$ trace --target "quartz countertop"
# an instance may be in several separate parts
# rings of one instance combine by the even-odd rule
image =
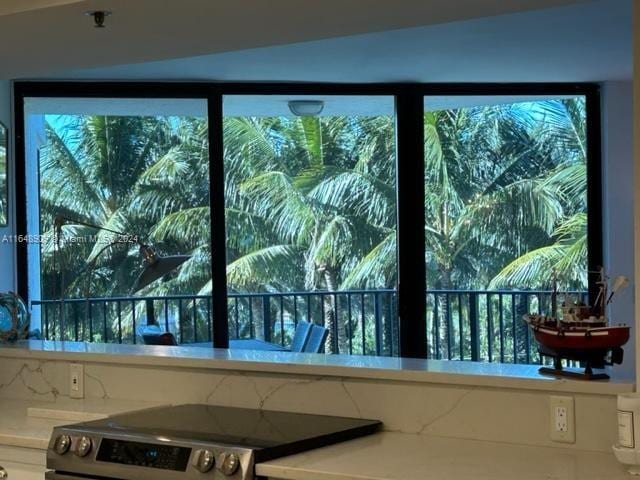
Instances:
[[[558,392],[612,395],[634,391],[634,380],[616,377],[616,369],[610,370],[611,380],[589,382],[539,375],[537,365],[518,365],[491,363],[432,360],[408,358],[315,354],[174,346],[124,345],[30,340],[0,347],[0,358],[17,358],[41,360],[49,359],[84,362],[179,368],[189,368],[273,373],[290,375],[369,379],[517,389]]]
[[[54,427],[104,417],[122,412],[157,406],[158,403],[134,401],[91,399],[84,400],[64,399],[59,399],[55,402],[36,402],[20,400],[0,399],[0,445],[38,449],[46,449]]]
[[[275,479],[310,480],[505,480],[626,480],[632,479],[610,453],[590,452],[562,447],[552,448],[391,432],[383,432],[374,435],[259,464],[256,474]],[[0,399],[0,445],[43,450],[47,448],[52,429],[56,426],[159,405],[158,403],[105,399],[76,400],[62,399],[55,402],[34,402]]]
[[[612,453],[589,452],[567,448],[538,447],[492,442],[386,432],[283,458],[257,465],[257,474],[276,479],[307,480],[532,480],[629,480],[633,478],[615,458]]]

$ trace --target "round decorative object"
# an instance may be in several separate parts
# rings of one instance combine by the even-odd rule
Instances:
[[[12,292],[0,293],[0,342],[8,343],[12,343],[27,337],[29,326],[29,314],[26,306],[23,300],[16,294]]]

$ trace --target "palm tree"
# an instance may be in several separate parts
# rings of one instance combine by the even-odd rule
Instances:
[[[555,166],[541,178],[541,182],[554,193],[562,209],[562,214],[556,221],[550,235],[551,241],[530,250],[506,265],[491,281],[490,287],[516,286],[528,288],[537,288],[548,284],[551,270],[555,270],[562,289],[584,289],[588,286],[587,271],[587,222],[586,121],[585,103],[583,99],[571,99],[559,101],[543,103],[544,122],[538,133],[536,147],[553,159]]]
[[[229,118],[225,120],[227,217],[240,222],[229,226],[228,267],[228,285],[236,291],[285,291],[295,289],[335,291],[358,286],[378,288],[395,284],[395,269],[389,265],[389,258],[396,255],[386,247],[389,235],[395,237],[395,186],[392,119],[387,117],[357,118],[334,117],[322,118],[280,118]],[[345,342],[343,323],[336,325],[334,296],[326,295],[324,299],[324,318],[330,333],[327,343],[327,351],[344,348],[333,335],[337,329],[340,341]],[[368,271],[378,275],[364,275]]]
[[[531,259],[532,252],[544,247],[556,252],[580,240],[574,235],[580,231],[580,214],[585,212],[585,160],[583,143],[584,127],[584,102],[579,99],[505,105],[425,113],[426,193],[425,203],[427,238],[427,260],[430,284],[438,288],[478,288],[504,286],[509,272]],[[577,282],[586,258],[585,251],[575,246],[572,267],[563,273]],[[510,277],[511,286],[534,286],[531,271],[528,280],[522,284],[524,277]],[[538,279],[549,276],[549,271],[537,268]]]
[[[141,266],[136,244],[115,244],[103,250],[110,243],[111,234],[74,224],[64,226],[60,250],[56,251],[52,226],[54,218],[59,215],[118,231],[139,234],[143,241],[152,241],[160,252],[183,252],[192,254],[192,259],[181,267],[180,272],[167,282],[153,284],[143,293],[193,293],[210,279],[210,260],[208,224],[208,149],[206,143],[206,123],[201,119],[183,119],[177,123],[173,118],[139,117],[75,116],[50,118],[46,128],[47,143],[41,154],[41,183],[40,188],[41,230],[49,241],[42,246],[42,298],[127,295]],[[60,267],[68,285],[64,292],[58,290]],[[74,239],[97,234],[97,241],[80,243]],[[87,269],[93,264],[95,268],[91,275]]]
[[[227,279],[230,292],[242,293],[394,288],[397,280],[396,247],[395,143],[393,117],[258,117],[224,118],[225,208],[227,238]],[[566,285],[584,286],[586,269],[586,197],[584,100],[572,99],[431,112],[425,113],[425,200],[428,285],[435,288],[541,287],[552,264],[561,268]],[[206,119],[183,118],[77,116],[51,120],[47,128],[48,142],[41,159],[41,227],[47,236],[56,214],[127,232],[140,233],[164,252],[188,253],[193,256],[174,276],[147,287],[143,294],[212,293],[210,265],[209,168]],[[66,296],[83,296],[85,289],[82,273],[94,259],[98,267],[88,287],[92,295],[108,296],[127,293],[140,266],[135,246],[115,246],[96,258],[101,245],[64,243],[61,254],[69,284]],[[331,334],[326,351],[342,351],[346,343],[345,326],[336,316],[336,296],[324,294],[324,318]],[[59,297],[52,242],[43,247],[43,298]],[[67,225],[64,232],[77,236],[96,233],[80,225]],[[254,298],[244,308],[254,309],[254,318],[260,319],[261,300]]]
[[[502,289],[546,288],[554,266],[567,288],[586,288],[586,203],[585,106],[583,98],[479,107],[425,113],[425,190],[427,283],[431,289]],[[448,296],[435,295],[440,320],[450,318]],[[434,322],[432,335],[442,336],[451,324],[445,320],[444,331],[436,331]],[[528,309],[524,296],[515,308]],[[466,317],[464,304],[461,314]]]

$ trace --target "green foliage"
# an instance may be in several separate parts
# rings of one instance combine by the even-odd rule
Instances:
[[[47,144],[41,151],[40,176],[41,231],[47,240],[42,247],[42,298],[59,298],[59,271],[62,266],[67,284],[64,294],[66,298],[83,297],[87,292],[96,297],[128,294],[141,268],[137,244],[117,244],[103,250],[113,239],[110,233],[76,225],[65,225],[59,251],[55,253],[52,228],[54,217],[59,214],[114,230],[139,235],[142,241],[152,242],[163,254],[187,253],[195,255],[170,282],[172,293],[191,293],[205,285],[210,278],[210,268],[204,271],[194,265],[210,264],[210,249],[208,156],[206,122],[202,119],[186,118],[77,116],[47,117]],[[153,284],[142,293],[156,293],[167,289],[160,284]],[[95,261],[95,275],[87,275],[87,267]],[[193,273],[185,279],[184,270]],[[86,242],[71,241],[79,237]]]
[[[428,283],[430,287],[447,289],[524,288],[540,289],[548,287],[553,266],[563,269],[559,276],[564,288],[584,288],[586,284],[586,119],[584,98],[489,106],[425,113],[425,198]],[[573,227],[569,236],[564,226],[568,221]],[[582,223],[570,220],[581,213]]]
[[[397,279],[395,126],[393,117],[226,117],[224,123],[224,151],[227,278],[230,293],[396,288]],[[526,103],[465,108],[425,113],[425,194],[427,283],[430,289],[546,288],[554,267],[564,289],[586,287],[586,130],[584,98]],[[136,245],[114,245],[102,251],[108,234],[77,225],[64,226],[65,236],[99,235],[100,244],[62,242],[56,263],[51,225],[56,214],[139,235],[166,254],[185,253],[193,256],[177,272],[148,287],[142,294],[211,294],[211,272],[209,166],[206,120],[195,118],[68,116],[48,119],[47,144],[41,155],[41,207],[43,299],[60,297],[58,271],[62,264],[67,282],[66,297],[126,295],[141,267]],[[337,322],[339,351],[344,351],[346,320],[338,314],[341,299],[325,296],[323,305],[326,322]],[[251,301],[236,307],[246,313],[265,307]],[[87,285],[83,275],[93,260],[97,266]],[[375,341],[367,336],[361,345],[366,352]],[[372,328],[370,324],[357,327],[368,336]]]

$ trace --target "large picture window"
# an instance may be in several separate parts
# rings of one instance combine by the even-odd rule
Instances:
[[[521,318],[526,313],[533,311],[549,312],[551,280],[556,277],[559,289],[586,298],[588,288],[587,125],[585,96],[459,96],[426,96],[424,117],[425,139],[425,195],[427,281],[429,285],[428,308],[429,353],[433,358],[464,359],[525,363],[540,361],[535,344]]]
[[[397,321],[395,300],[397,278],[396,225],[396,163],[394,97],[340,96],[268,96],[235,95],[224,97],[225,205],[227,240],[227,274],[230,338],[256,338],[303,350],[316,352],[385,355],[397,354]],[[305,321],[325,328],[323,343],[293,345],[296,331],[304,327]],[[316,115],[298,112],[296,108],[318,108]]]
[[[101,342],[135,343],[157,328],[171,335],[177,344],[211,339],[211,302],[206,293],[211,277],[208,126],[205,100],[137,99],[26,98],[25,102],[26,158],[29,173],[27,194],[30,271],[29,292],[35,319],[46,338]],[[142,246],[155,252],[160,270],[165,257],[179,257],[176,266],[154,281],[140,276],[147,266],[140,254]]]
[[[524,312],[548,312],[551,277],[556,276],[561,288],[587,299],[591,286],[588,271],[601,263],[598,89],[590,85],[430,85],[144,84],[16,83],[16,173],[19,290],[32,308],[32,325],[45,339],[111,343],[134,343],[348,355],[406,356],[512,363],[541,362],[532,339],[521,320]]]

